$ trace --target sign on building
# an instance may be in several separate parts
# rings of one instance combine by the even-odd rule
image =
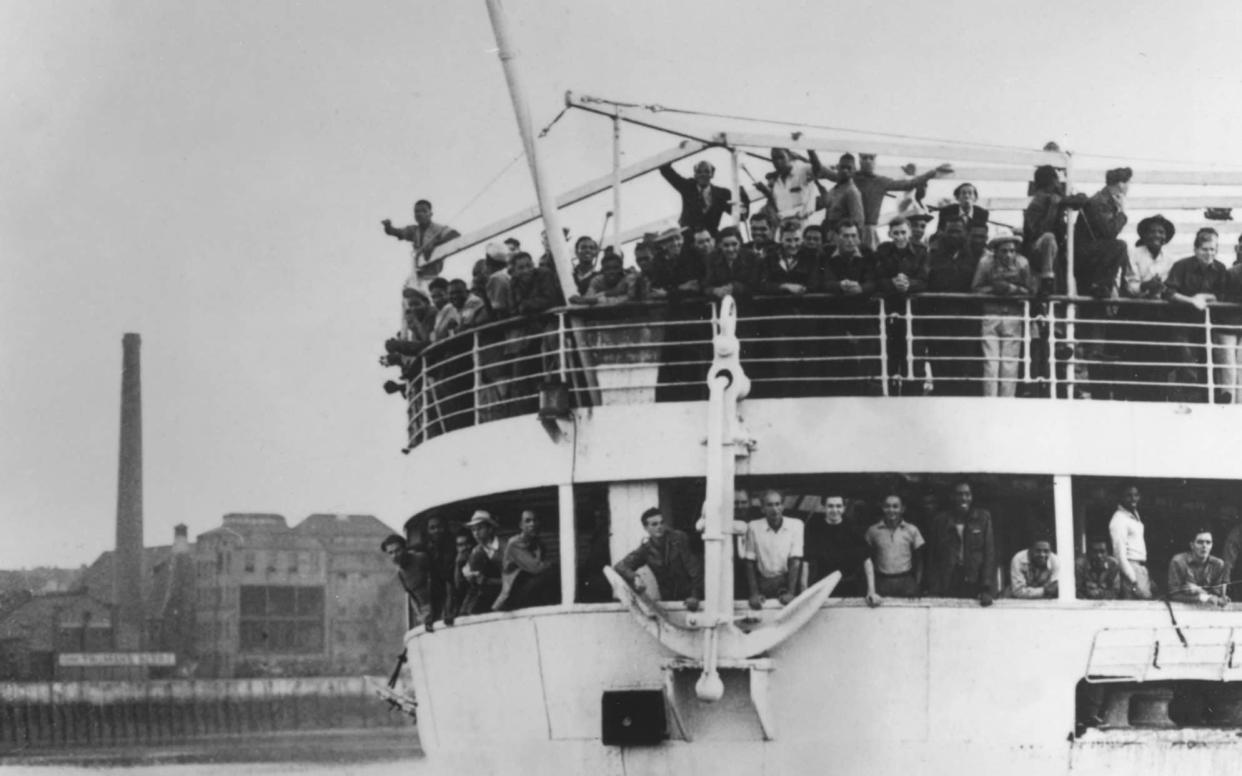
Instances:
[[[176,654],[169,652],[120,652],[106,653],[99,653],[59,653],[58,658],[58,665],[62,667],[103,667],[116,666],[120,667],[141,666],[176,666]]]

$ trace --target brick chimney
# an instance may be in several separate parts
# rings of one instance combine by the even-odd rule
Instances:
[[[113,563],[113,595],[116,617],[114,628],[116,648],[120,650],[139,650],[143,648],[145,612],[142,599],[143,555],[142,425],[141,412],[140,336],[134,332],[123,335],[123,357],[121,399],[118,487],[116,526],[116,547]]]

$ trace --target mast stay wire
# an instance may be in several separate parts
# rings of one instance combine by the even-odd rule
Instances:
[[[525,151],[519,151],[508,163],[479,190],[470,200],[448,219],[449,224],[454,222],[483,196],[488,191],[525,155]],[[558,113],[538,134],[538,138],[544,138],[567,112],[569,108],[565,106]]]
[[[900,133],[865,130],[821,124],[807,123],[669,107],[658,104],[629,103],[579,94],[578,99],[584,102],[590,102],[643,110],[653,113],[674,113],[684,115],[768,124],[803,129],[815,129],[871,135],[896,139],[942,143],[974,147],[1004,150],[1030,150],[1021,147],[915,135]],[[1120,156],[1094,153],[1085,151],[1075,151],[1074,155],[1104,159],[1184,165],[1203,165],[1203,161]]]

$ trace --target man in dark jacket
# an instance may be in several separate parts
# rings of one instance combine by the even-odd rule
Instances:
[[[660,167],[659,172],[679,194],[682,200],[682,210],[678,221],[681,226],[689,229],[691,234],[701,228],[707,228],[714,238],[718,233],[721,217],[733,208],[732,193],[729,189],[711,184],[715,171],[714,165],[705,159],[695,164],[693,179],[687,179],[676,172],[671,163]],[[749,199],[744,189],[739,189],[743,218],[749,206]]]
[[[702,571],[699,559],[691,553],[688,536],[682,531],[668,528],[659,509],[654,507],[643,512],[641,519],[648,536],[641,545],[613,567],[639,593],[646,593],[661,600],[684,600],[688,609],[697,611],[703,591]],[[636,572],[643,567],[647,567],[656,580],[658,590],[650,592]]]
[[[928,539],[930,546],[928,585],[930,595],[960,598],[977,598],[982,606],[990,606],[996,594],[996,561],[991,516],[987,510],[973,507],[973,493],[969,483],[962,481],[954,487],[953,508],[934,517]]]

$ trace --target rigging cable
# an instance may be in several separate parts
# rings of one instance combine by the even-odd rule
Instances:
[[[524,149],[514,157],[492,178],[461,208],[452,216],[448,220],[449,224],[455,221],[472,206],[504,176],[525,154]],[[568,106],[564,106],[560,111],[538,134],[539,139],[547,136],[551,130],[568,111]]]

